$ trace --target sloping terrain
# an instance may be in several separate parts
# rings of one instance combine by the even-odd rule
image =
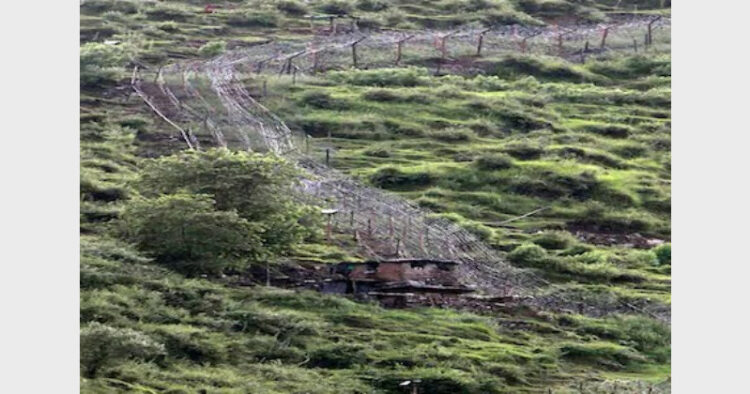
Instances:
[[[637,380],[619,386],[634,390],[669,390],[659,383],[669,372],[669,261],[666,246],[652,247],[669,240],[669,38],[661,19],[648,53],[631,54],[628,33],[609,35],[610,49],[585,51],[584,65],[541,55],[558,43],[530,40],[522,49],[514,35],[503,52],[503,34],[493,42],[489,35],[482,58],[466,59],[455,46],[447,55],[405,47],[402,68],[375,69],[367,65],[380,52],[359,50],[362,70],[351,69],[349,46],[336,55],[301,57],[292,73],[256,72],[249,60],[256,47],[237,50],[215,59],[228,46],[252,45],[271,38],[291,53],[312,38],[306,11],[289,11],[292,2],[228,3],[205,14],[203,5],[133,3],[125,1],[93,1],[82,4],[82,41],[95,41],[82,47],[82,337],[91,345],[116,338],[129,346],[82,348],[95,369],[82,370],[85,391],[332,392],[398,392],[401,381],[421,379],[420,392],[537,392],[554,386],[555,390],[608,390],[607,379]],[[303,152],[308,166],[343,184],[346,191],[367,183],[371,199],[392,207],[410,200],[491,248],[492,254],[541,280],[534,302],[484,314],[430,308],[390,310],[337,297],[261,287],[236,287],[231,276],[188,277],[159,267],[143,253],[119,240],[118,219],[122,206],[139,193],[130,186],[146,158],[190,148],[225,146],[287,152],[260,130],[289,131],[289,146]],[[364,256],[340,235],[334,243],[310,240],[285,254],[287,262],[332,262]],[[382,10],[354,11],[376,6],[358,2],[313,3],[311,10],[337,3],[363,18],[388,18],[411,3],[386,4]],[[529,27],[542,23],[551,6],[488,2],[524,18]],[[460,15],[462,26],[480,14],[441,4],[422,16]],[[340,40],[351,31],[330,31],[327,18],[312,28],[318,40]],[[239,59],[235,75],[203,73],[227,59]],[[152,107],[130,92],[134,66],[137,85]],[[443,28],[411,17],[406,28]],[[593,38],[565,38],[571,52]],[[579,15],[582,5],[567,9],[560,0],[561,15]],[[276,22],[258,22],[255,15],[265,13]],[[588,9],[608,11],[607,5],[591,3]],[[389,197],[373,188],[388,189],[401,197]],[[393,56],[390,40],[384,58]],[[588,27],[594,38],[603,33]]]

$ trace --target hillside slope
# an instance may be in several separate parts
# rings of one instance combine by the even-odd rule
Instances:
[[[248,71],[241,80],[251,95],[285,121],[296,135],[310,135],[309,153],[323,163],[328,149],[330,165],[372,186],[387,189],[467,228],[517,267],[531,270],[549,284],[543,291],[582,306],[576,314],[565,305],[510,306],[489,312],[424,307],[396,310],[337,296],[262,286],[263,258],[246,267],[219,272],[184,273],[131,243],[121,213],[148,192],[139,185],[152,158],[186,149],[183,139],[134,94],[129,85],[133,65],[155,74],[162,64],[203,59],[270,39],[304,42],[312,38],[307,13],[354,14],[369,28],[444,29],[472,23],[540,25],[559,17],[582,17],[584,21],[601,21],[622,10],[664,14],[664,2],[474,1],[422,1],[229,2],[205,14],[205,1],[157,3],[95,0],[82,3],[81,182],[81,292],[82,392],[118,392],[399,393],[402,382],[420,380],[419,393],[553,392],[609,392],[615,379],[620,390],[667,392],[669,371],[670,233],[670,67],[668,30],[661,28],[648,53],[629,54],[623,49],[590,54],[584,65],[534,52],[485,56],[435,71],[435,53],[405,52],[404,67],[364,70],[339,67],[324,72],[258,79]],[[357,252],[347,241],[325,242],[320,224],[303,241],[270,260],[290,266],[358,259]],[[314,33],[330,36],[327,19],[314,21]],[[205,130],[193,129],[206,150],[213,141]],[[631,45],[614,32],[609,45]],[[623,302],[636,308],[620,309]]]

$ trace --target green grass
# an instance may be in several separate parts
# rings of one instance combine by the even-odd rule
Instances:
[[[129,83],[128,55],[154,68],[179,58],[196,58],[223,41],[227,49],[268,40],[309,40],[309,23],[302,15],[330,10],[329,1],[313,1],[301,8],[300,3],[245,1],[206,15],[200,1],[175,1],[167,4],[131,1],[97,0],[85,2],[81,9],[81,42],[119,40],[129,53],[89,69],[81,93],[81,325],[88,328],[96,321],[135,349],[165,349],[116,357],[92,376],[81,375],[82,393],[126,392],[399,393],[399,382],[422,379],[421,391],[433,393],[518,393],[554,390],[591,378],[660,382],[670,375],[670,327],[645,315],[614,315],[596,318],[570,313],[527,313],[517,310],[481,315],[463,311],[428,308],[389,311],[373,304],[311,292],[231,285],[231,278],[188,278],[162,267],[120,239],[120,210],[135,192],[131,186],[144,157],[162,156],[183,148],[170,137],[174,130],[152,115],[136,97],[125,98],[110,87]],[[415,67],[386,70],[345,70],[297,80],[273,79],[268,82],[270,96],[262,101],[298,132],[313,135],[313,155],[322,159],[322,147],[331,144],[336,148],[331,164],[351,175],[397,193],[469,229],[499,251],[516,257],[531,245],[537,255],[515,260],[553,283],[544,292],[596,304],[670,305],[670,253],[666,246],[653,250],[586,244],[571,235],[577,229],[641,234],[670,238],[670,57],[664,53],[574,64],[545,57],[484,58],[478,63],[489,75],[436,77],[418,65],[430,59],[408,59]],[[404,28],[448,28],[469,23],[543,23],[541,18],[572,14],[594,21],[617,9],[613,0],[582,6],[572,1],[358,1],[343,1],[345,8],[372,26]],[[336,245],[308,243],[291,250],[285,263],[333,263],[358,259],[350,239],[336,239]],[[639,1],[639,12],[656,13],[655,1]],[[522,219],[505,222],[543,206],[548,209]],[[328,22],[321,19],[314,27],[324,29]],[[249,76],[245,80],[251,89],[257,81]]]

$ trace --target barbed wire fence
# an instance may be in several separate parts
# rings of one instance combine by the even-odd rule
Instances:
[[[452,260],[461,263],[458,270],[465,281],[486,292],[506,295],[531,296],[550,283],[529,271],[511,266],[474,234],[450,220],[437,216],[407,200],[361,183],[309,155],[309,136],[292,130],[247,91],[246,80],[262,81],[262,95],[266,94],[265,80],[275,77],[295,78],[336,69],[393,67],[432,58],[437,73],[453,71],[453,60],[462,57],[497,56],[506,54],[531,53],[585,60],[586,56],[638,50],[631,39],[648,28],[643,42],[646,48],[665,44],[666,38],[653,33],[669,26],[669,19],[639,19],[608,25],[561,28],[556,27],[534,28],[515,26],[492,29],[468,27],[451,31],[389,31],[366,35],[356,32],[317,38],[307,42],[274,42],[228,53],[206,61],[186,61],[147,71],[135,69],[131,83],[136,92],[156,114],[177,130],[189,149],[200,149],[204,146],[217,146],[278,154],[296,163],[305,172],[300,190],[305,199],[325,203],[335,214],[331,220],[336,233],[350,236],[363,258],[382,259],[411,257]],[[570,306],[570,302],[552,294],[535,301],[545,305]],[[640,307],[630,305],[630,309],[652,314]],[[589,43],[599,37],[598,48]]]

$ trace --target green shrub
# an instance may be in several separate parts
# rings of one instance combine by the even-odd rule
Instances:
[[[375,12],[383,11],[389,8],[389,3],[385,1],[381,0],[357,0],[356,5],[357,9],[364,11]]]
[[[346,15],[352,12],[354,7],[350,1],[344,0],[327,0],[318,5],[317,8],[320,12],[327,14],[336,15]]]
[[[652,249],[657,258],[659,265],[671,265],[671,243],[666,243],[661,245],[657,246]]]
[[[383,102],[392,101],[399,101],[403,99],[402,96],[397,93],[390,90],[384,89],[373,89],[369,90],[362,94],[362,96],[365,100],[376,101],[385,101]]]
[[[591,343],[568,343],[560,346],[561,356],[574,362],[594,364],[602,366],[609,369],[620,370],[632,365],[646,361],[644,357],[629,348],[605,342],[595,342]]]
[[[546,180],[535,177],[531,177],[524,175],[513,178],[508,186],[509,191],[518,194],[550,199],[551,198],[559,198],[566,195],[566,190],[559,186]]]
[[[531,241],[535,244],[540,246],[548,250],[560,250],[568,248],[577,243],[578,240],[570,233],[561,231],[546,231],[533,237]]]
[[[288,253],[290,246],[318,233],[319,215],[311,208],[294,200],[298,172],[292,164],[276,156],[221,149],[212,149],[200,152],[184,152],[147,161],[136,184],[141,193],[151,198],[164,194],[174,194],[184,192],[209,195],[215,202],[215,208],[223,214],[204,212],[209,217],[224,218],[241,228],[247,225],[235,219],[232,215],[245,219],[254,226],[261,226],[262,231],[256,234],[261,237],[263,249],[273,253]],[[204,206],[204,201],[197,204]]]
[[[125,0],[86,0],[80,4],[81,13],[100,14],[110,11],[117,12],[124,14],[134,14],[138,13],[140,6],[139,1]]]
[[[178,270],[189,274],[204,273],[217,273],[227,267],[243,264],[247,260],[259,261],[266,253],[261,237],[265,229],[259,224],[250,222],[238,216],[236,212],[215,210],[212,198],[203,195],[173,194],[150,199],[135,199],[128,204],[122,215],[129,239],[162,262]]]
[[[81,328],[80,335],[80,362],[83,376],[94,378],[102,368],[108,367],[129,359],[149,360],[165,354],[165,347],[147,335],[137,331],[125,328],[117,328],[93,322]]]
[[[283,0],[276,3],[275,5],[278,10],[285,13],[289,15],[299,16],[303,16],[308,12],[307,5],[299,1],[293,0]]]
[[[154,7],[146,10],[145,13],[150,19],[164,21],[187,21],[192,16],[191,12],[177,5],[166,3],[157,3]]]
[[[278,26],[280,22],[280,16],[277,12],[270,10],[262,10],[260,11],[249,11],[243,14],[233,14],[228,18],[227,23],[234,26],[247,27],[264,27],[269,28]]]
[[[456,128],[449,128],[445,129],[435,130],[429,133],[430,137],[439,141],[452,143],[467,142],[474,138],[474,134],[470,129]]]
[[[363,350],[364,346],[357,344],[333,344],[313,350],[310,354],[310,367],[338,369],[341,368],[349,368],[355,365],[367,363],[367,358]]]
[[[366,70],[340,71],[330,73],[329,78],[336,82],[356,85],[361,86],[376,86],[380,87],[397,86],[412,87],[422,85],[427,85],[429,82],[429,74],[427,69],[421,68],[407,67],[409,68],[382,69]]]
[[[151,123],[150,119],[140,116],[136,115],[132,115],[127,117],[121,118],[118,122],[120,126],[129,128],[134,130],[141,131],[145,131],[146,127]]]
[[[433,178],[429,173],[423,172],[403,172],[397,168],[393,167],[386,167],[380,169],[370,177],[370,182],[375,186],[386,189],[411,189],[419,187],[424,187],[429,185],[433,182]]]
[[[346,101],[332,97],[331,94],[325,91],[310,91],[303,95],[300,100],[301,103],[315,108],[342,110],[350,107]]]
[[[224,53],[226,50],[226,41],[213,41],[208,43],[207,43],[200,47],[198,51],[199,55],[206,58],[214,57]]]
[[[591,63],[587,67],[590,71],[615,79],[632,79],[643,78],[648,76],[671,77],[671,60],[669,56],[652,56],[636,55],[622,57],[618,59]]]
[[[520,24],[535,25],[541,24],[542,23],[522,13],[512,10],[506,10],[490,9],[483,12],[481,22],[484,26],[491,27],[506,25]]]
[[[509,156],[501,154],[492,154],[490,155],[483,155],[474,160],[475,165],[478,169],[486,171],[491,171],[507,169],[512,168],[514,164],[513,160]]]
[[[593,73],[579,66],[553,58],[545,57],[519,56],[511,56],[497,63],[497,68],[493,74],[500,77],[521,78],[519,77],[533,76],[541,80],[565,82],[564,81],[577,83],[589,81],[603,83],[607,81],[607,78]]]
[[[648,148],[643,145],[639,143],[625,143],[614,146],[610,151],[619,156],[627,159],[646,156],[648,152]]]
[[[529,143],[521,142],[523,143],[512,143],[505,146],[503,150],[504,152],[513,157],[520,160],[532,160],[540,158],[544,151],[542,147],[538,145],[533,145]]]
[[[376,157],[385,158],[392,156],[391,155],[390,151],[386,148],[379,147],[381,148],[375,147],[377,148],[372,148],[365,151],[364,155],[372,157]]]
[[[503,124],[512,131],[527,132],[540,129],[555,128],[555,127],[552,123],[533,113],[525,109],[519,107],[509,106],[504,106],[493,110],[493,113],[497,114],[500,118]]]
[[[217,334],[204,329],[193,326],[180,324],[150,326],[149,333],[153,336],[159,338],[169,356],[178,359],[186,359],[200,364],[226,362],[229,355],[223,335]]]
[[[130,57],[135,54],[135,51],[129,44],[111,45],[90,42],[83,44],[80,48],[80,82],[82,87],[103,87],[109,85],[114,85],[120,77],[124,75],[123,67]]]
[[[156,25],[158,29],[167,32],[172,33],[179,32],[180,30],[179,26],[176,22],[172,21],[166,21],[160,23]]]
[[[626,167],[626,165],[623,161],[616,157],[607,153],[584,149],[572,146],[564,146],[559,148],[554,149],[554,153],[563,158],[573,158],[578,159],[581,161],[595,163],[607,167],[621,169]]]
[[[381,28],[382,24],[380,20],[372,18],[365,17],[361,17],[356,21],[357,27],[363,30],[376,30]]]
[[[600,135],[613,138],[627,138],[633,131],[632,127],[622,125],[608,124],[592,124],[586,126],[585,129],[586,131],[594,133]]]
[[[543,266],[548,257],[546,250],[538,245],[526,243],[516,247],[508,256],[509,260],[514,263],[521,266],[538,267]]]

